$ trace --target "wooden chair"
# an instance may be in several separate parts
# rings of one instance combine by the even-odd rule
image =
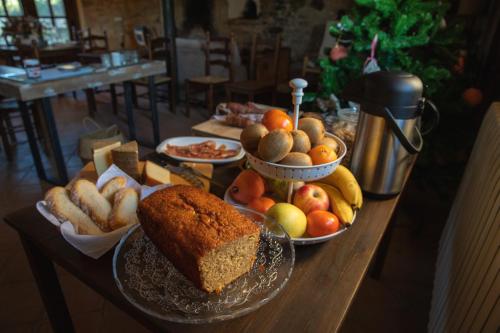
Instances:
[[[153,38],[149,34],[146,38],[147,53],[149,60],[165,60],[169,64],[170,56],[170,42],[168,38],[163,37]],[[176,108],[175,88],[174,81],[170,76],[164,75],[154,76],[154,85],[157,86],[168,85],[169,98],[167,99],[165,95],[163,95],[161,90],[157,90],[157,98],[164,101],[169,99],[170,108],[171,112],[176,113]],[[143,78],[132,81],[135,90],[135,86],[139,86],[148,87],[149,83],[147,78]],[[137,105],[137,98],[145,95],[149,97],[149,91],[141,95],[134,94],[134,104]]]
[[[12,120],[21,119],[21,114],[17,100],[8,98],[0,100],[0,137],[8,161],[13,161],[13,146],[18,143],[16,133],[24,132],[24,124],[14,124]],[[40,121],[37,117],[37,114],[34,108],[34,104],[30,101],[27,105],[29,109],[30,118],[33,117],[38,136],[40,139],[42,133],[39,131],[40,125]]]
[[[322,71],[317,67],[310,67],[311,60],[307,55],[303,57],[303,62],[301,71],[301,75],[300,77],[308,81],[309,89],[311,86],[311,78],[313,83],[313,84],[317,81]],[[278,82],[276,86],[276,93],[281,94],[285,94],[290,95],[293,89],[289,85],[289,81],[286,82]]]
[[[275,40],[273,51],[273,59],[271,68],[272,78],[271,80],[260,80],[255,77],[255,70],[258,47],[258,37],[255,33],[252,38],[252,44],[250,57],[249,76],[250,79],[245,81],[234,82],[226,84],[226,93],[227,101],[232,101],[232,94],[248,95],[248,101],[254,101],[255,96],[268,93],[272,93],[272,103],[275,104],[276,96],[275,90],[278,79],[278,67],[281,45],[281,35],[277,34]]]
[[[107,33],[105,30],[102,35],[92,34],[91,28],[88,28],[85,35],[81,30],[78,34],[78,37],[82,51],[83,53],[89,52],[93,53],[94,52],[109,52],[109,45]]]
[[[206,38],[206,43],[204,47],[205,55],[205,76],[186,79],[185,84],[186,114],[189,118],[190,114],[190,95],[194,92],[204,91],[206,94],[206,107],[210,116],[214,111],[214,88],[233,81],[232,51],[232,47],[234,40],[233,36],[229,37],[211,37],[207,31]],[[212,75],[210,70],[214,66],[220,66],[227,69],[229,73],[228,77]]]

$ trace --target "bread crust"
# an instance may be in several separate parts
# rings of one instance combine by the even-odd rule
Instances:
[[[54,187],[47,192],[45,196],[45,200],[51,213],[59,219],[68,221],[73,225],[75,232],[79,234],[98,235],[103,234],[103,231],[92,221],[90,217],[86,214],[70,200],[67,190],[62,187]]]
[[[121,189],[125,188],[127,183],[127,178],[123,176],[118,176],[111,179],[103,186],[101,190],[101,194],[111,203],[113,203],[115,194]]]
[[[109,225],[112,230],[114,230],[130,224],[134,224],[138,222],[138,218],[136,213],[139,197],[136,191],[132,188],[123,188],[116,193],[112,210],[109,219]],[[125,206],[128,204],[134,204],[134,210],[131,214],[130,207]]]
[[[108,219],[112,209],[110,204],[98,190],[95,184],[85,179],[79,179],[72,185],[70,192],[71,201],[79,207],[85,213],[104,231],[111,231],[108,223]]]
[[[199,268],[199,260],[213,250],[247,235],[259,235],[260,231],[259,227],[233,207],[217,197],[193,186],[178,185],[157,191],[139,203],[138,214],[139,220],[146,234],[158,248],[175,266],[179,270],[197,286],[203,289]]]

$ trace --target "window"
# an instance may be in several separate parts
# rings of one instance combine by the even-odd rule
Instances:
[[[15,17],[30,16],[38,19],[42,27],[42,36],[45,42],[50,45],[61,43],[65,43],[71,40],[70,33],[70,27],[78,27],[76,11],[76,6],[73,1],[57,0],[0,0],[0,45],[7,45],[12,44],[12,39],[3,37],[3,28],[10,17]],[[68,10],[72,14],[68,16]],[[67,5],[72,8],[67,8]]]
[[[19,17],[24,15],[24,12],[22,4],[20,0],[0,0],[0,45],[9,45],[12,41],[10,37],[3,37],[3,28],[7,21],[9,17]]]
[[[70,37],[64,4],[63,0],[35,0],[37,15],[42,26],[42,34],[44,39],[49,45],[53,44],[64,43],[70,41]]]

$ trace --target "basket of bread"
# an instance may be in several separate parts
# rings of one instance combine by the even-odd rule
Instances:
[[[94,150],[94,161],[86,165],[74,179],[66,187],[56,186],[47,191],[43,200],[37,202],[37,209],[47,220],[58,227],[65,240],[83,253],[93,258],[98,258],[112,248],[128,230],[132,226],[138,223],[136,211],[138,206],[139,200],[158,189],[169,185],[171,181],[170,172],[166,169],[150,161],[140,162],[138,158],[138,144],[134,141],[125,144],[115,143]]]

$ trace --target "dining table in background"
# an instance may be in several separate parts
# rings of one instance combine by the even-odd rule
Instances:
[[[136,64],[113,68],[95,67],[84,67],[73,72],[62,71],[58,72],[57,68],[42,70],[42,79],[45,73],[49,79],[24,80],[11,77],[7,78],[4,76],[10,69],[14,72],[20,68],[2,66],[0,78],[0,95],[9,98],[15,98],[19,105],[23,121],[38,177],[55,184],[64,184],[68,183],[68,177],[55,120],[51,104],[51,98],[61,94],[81,90],[93,89],[105,85],[123,82],[125,106],[130,140],[136,140],[136,134],[132,96],[132,81],[141,78],[148,78],[149,97],[153,132],[153,146],[159,145],[160,141],[158,112],[156,102],[156,89],[153,76],[166,73],[165,61],[143,61]],[[48,133],[48,144],[55,162],[57,178],[49,177],[46,173],[31,122],[27,105],[28,101],[40,101],[43,119]],[[89,107],[91,117],[95,107]]]
[[[381,269],[388,239],[386,229],[392,229],[394,212],[402,194],[385,200],[377,200],[365,197],[362,209],[358,212],[354,223],[347,231],[324,243],[305,246],[295,246],[296,257],[294,270],[285,288],[273,299],[255,311],[236,319],[206,324],[182,324],[161,320],[142,311],[130,303],[119,290],[113,277],[113,249],[97,260],[84,255],[70,245],[61,235],[59,230],[38,213],[34,204],[4,217],[6,223],[18,232],[29,262],[54,332],[69,333],[75,331],[54,266],[54,262],[113,304],[153,332],[282,332],[333,332],[338,331],[372,262],[372,276],[376,278]],[[239,164],[214,166],[213,181],[226,186],[212,186],[211,192],[222,198],[225,190],[241,170]],[[153,153],[145,157],[160,165],[176,163],[164,155]],[[414,163],[415,158],[406,173],[405,185]]]

